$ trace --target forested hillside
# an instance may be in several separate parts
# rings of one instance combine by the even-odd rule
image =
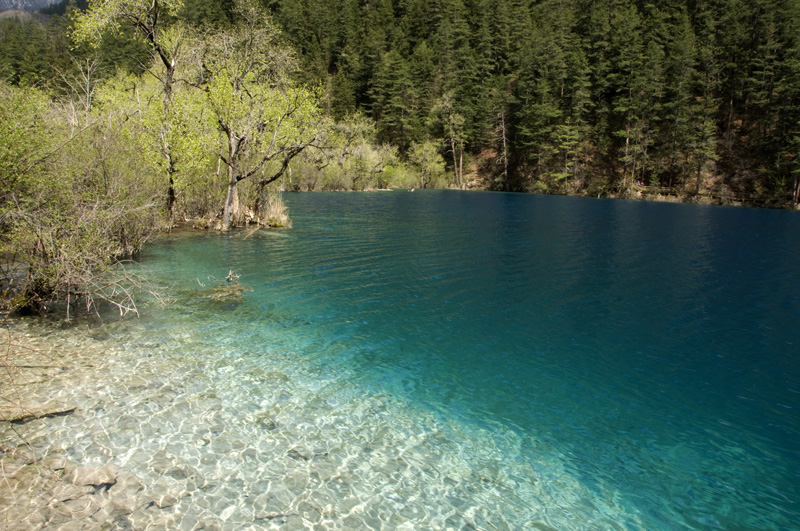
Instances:
[[[52,4],[57,3],[58,0],[0,0],[0,11],[13,9],[32,10],[38,10],[47,7]]]
[[[800,0],[669,0],[661,2],[611,0],[261,0],[262,5],[300,56],[299,82],[322,87],[325,114],[343,124],[358,114],[369,118],[373,146],[394,146],[396,158],[379,164],[380,171],[405,163],[419,171],[427,166],[439,179],[419,184],[481,187],[499,190],[625,196],[664,192],[688,199],[707,195],[718,201],[780,206],[797,204],[800,185]],[[0,74],[14,84],[49,77],[48,63],[65,67],[67,17],[46,24],[3,22]],[[171,22],[197,28],[229,28],[237,23],[233,0],[187,0]],[[147,61],[147,47],[109,32],[99,51],[108,72],[116,65],[140,73]],[[294,184],[299,189],[315,188],[314,179],[307,175]],[[64,1],[47,12],[57,13],[77,4]]]
[[[763,204],[782,205],[797,201],[800,172],[800,3],[796,0],[666,0],[661,2],[625,0],[276,0],[268,5],[290,41],[302,52],[304,79],[326,84],[328,112],[340,119],[359,109],[375,119],[378,139],[396,144],[403,155],[413,143],[433,139],[451,166],[461,167],[461,148],[493,189],[600,195],[631,193],[641,185],[679,189],[682,194],[709,193],[723,199],[745,198]]]

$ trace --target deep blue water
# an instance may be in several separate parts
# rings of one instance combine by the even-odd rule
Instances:
[[[490,440],[509,453],[501,458],[517,485],[552,485],[528,497],[519,494],[517,512],[539,514],[558,498],[561,510],[547,522],[557,528],[585,528],[600,515],[609,529],[792,529],[800,520],[800,214],[796,212],[565,197],[445,191],[286,194],[293,229],[244,238],[245,232],[166,237],[151,245],[140,259],[150,274],[171,283],[180,301],[162,312],[154,307],[142,318],[155,334],[169,329],[169,320],[191,315],[199,333],[221,344],[219,356],[262,352],[266,336],[273,348],[296,354],[300,362],[331,379],[345,378],[353,395],[395,397],[414,415],[439,421],[446,437],[475,469],[483,465],[475,441]],[[251,288],[238,303],[216,305],[212,317],[198,315],[181,297],[231,270],[241,273],[240,283]],[[509,527],[524,528],[524,518],[508,517]]]

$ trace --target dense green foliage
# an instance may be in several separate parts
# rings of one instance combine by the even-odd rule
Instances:
[[[629,196],[653,192],[777,206],[797,204],[800,187],[800,33],[800,0],[716,1],[671,0],[657,3],[629,0],[375,0],[260,0],[260,10],[268,12],[300,57],[293,77],[302,84],[323,87],[323,110],[335,122],[345,122],[358,112],[372,120],[370,146],[385,154],[392,145],[394,160],[369,186],[387,185],[386,175],[400,168],[408,183],[419,179],[411,154],[431,142],[446,165],[449,186],[469,185],[506,190]],[[72,67],[67,40],[69,14],[87,3],[65,0],[47,11],[54,15],[47,23],[0,20],[0,75],[13,85],[43,82],[58,90],[60,76]],[[177,23],[211,33],[230,29],[243,23],[235,1],[187,0],[160,2],[175,9],[161,21],[162,28]],[[119,68],[138,74],[149,68],[148,43],[120,18],[117,31],[104,31],[97,53],[105,76]],[[315,162],[303,155],[310,165],[304,179],[289,184],[295,189],[348,187],[351,177],[328,169],[321,178],[307,178]]]
[[[277,34],[256,4],[238,0],[236,25],[204,33],[182,25],[175,15],[183,8],[181,1],[114,0],[92,4],[85,14],[74,10],[68,18],[51,18],[69,29],[55,34],[74,41],[63,49],[52,45],[50,60],[30,67],[22,62],[9,62],[7,81],[0,81],[0,277],[1,304],[16,309],[42,309],[55,300],[85,301],[90,309],[100,300],[117,305],[122,312],[133,310],[131,294],[140,281],[126,272],[120,261],[134,253],[154,234],[171,225],[178,216],[200,217],[222,229],[250,222],[286,224],[285,211],[269,184],[281,177],[294,157],[307,148],[321,146],[328,124],[316,106],[317,92],[291,81],[293,54],[275,39]],[[135,67],[108,59],[114,51],[131,46],[147,53]],[[12,21],[7,27],[34,32],[44,30],[35,22]],[[37,44],[53,44],[45,34]]]
[[[32,88],[16,89],[0,83],[0,239],[0,290],[11,308],[41,309],[53,300],[79,297],[90,306],[101,300],[111,300],[123,311],[132,309],[129,293],[139,280],[129,275],[111,273],[112,266],[138,249],[159,228],[158,187],[149,176],[152,170],[142,165],[135,147],[123,141],[114,121],[76,112],[70,101],[53,101],[42,91]]]
[[[561,193],[624,194],[640,189],[637,184],[667,187],[687,194],[710,193],[722,198],[746,198],[761,204],[784,205],[797,200],[800,165],[797,155],[800,126],[800,2],[793,0],[638,1],[632,0],[375,0],[278,0],[269,4],[288,38],[303,55],[302,79],[328,87],[328,111],[338,120],[359,109],[375,119],[378,139],[394,144],[406,156],[413,142],[436,141],[453,171],[453,132],[472,156],[474,170],[479,170],[493,188]]]
[[[630,196],[653,192],[777,206],[796,204],[800,190],[800,35],[800,0],[716,1],[671,0],[657,3],[628,0],[376,0],[260,0],[260,10],[269,13],[300,57],[293,77],[302,84],[323,87],[323,110],[338,123],[360,113],[373,121],[371,147],[388,154],[383,145],[395,147],[393,164],[380,164],[390,173],[405,166],[404,176],[415,172],[412,154],[431,142],[446,165],[449,185],[523,191]],[[66,35],[70,10],[87,7],[85,3],[65,0],[47,11],[55,15],[45,24],[7,19],[0,22],[0,75],[12,84],[59,83],[59,74],[71,68]],[[160,2],[175,9],[160,25],[181,24],[208,32],[225,31],[243,23],[235,1],[188,0]],[[118,68],[139,74],[149,66],[147,43],[121,18],[118,32],[104,31],[97,53],[107,76]],[[293,189],[349,187],[350,176],[328,170],[323,177],[291,183]],[[381,177],[367,186],[388,185],[385,172]]]

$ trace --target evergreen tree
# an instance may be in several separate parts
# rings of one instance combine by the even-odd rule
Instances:
[[[224,29],[229,28],[236,22],[235,4],[234,0],[184,0],[180,15],[185,22],[196,27],[207,28],[215,28]]]
[[[660,146],[660,157],[657,175],[648,183],[652,185],[660,184],[671,188],[682,183],[684,177],[692,173],[689,155],[692,146],[697,140],[693,130],[692,109],[695,94],[694,81],[697,57],[696,44],[687,11],[683,8],[673,12],[668,26],[669,36],[665,46],[665,65],[664,70],[665,82],[661,133],[658,139]]]
[[[409,65],[396,51],[392,50],[384,54],[374,78],[370,93],[372,102],[372,115],[378,124],[377,139],[382,142],[390,142],[398,146],[401,153],[405,153],[411,143],[421,136],[421,126],[417,104],[418,100],[417,88],[412,79]]]

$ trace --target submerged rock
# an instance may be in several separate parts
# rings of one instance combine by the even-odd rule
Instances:
[[[61,466],[62,457],[47,456],[40,462],[25,465],[6,477],[4,489],[0,489],[0,520],[13,529],[96,529],[108,523],[123,519],[147,501],[141,496],[144,487],[133,474],[120,470],[114,465],[80,467],[68,462],[64,473],[47,464],[51,463]],[[112,524],[111,529],[121,528]]]
[[[116,483],[119,470],[115,465],[105,465],[98,467],[81,467],[70,470],[65,475],[65,480],[77,486],[92,486],[97,487],[106,486],[110,486]]]
[[[213,301],[226,300],[230,299],[237,300],[242,298],[244,292],[251,292],[254,290],[236,282],[231,282],[212,288],[209,299]]]
[[[276,421],[271,418],[268,414],[265,414],[256,416],[255,421],[256,425],[262,428],[271,431],[275,431],[278,427]]]

